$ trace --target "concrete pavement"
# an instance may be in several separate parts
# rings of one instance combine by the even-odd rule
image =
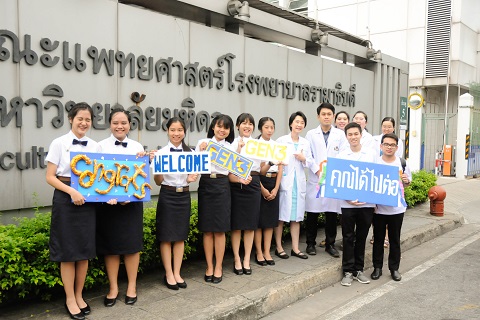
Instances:
[[[219,284],[206,283],[203,279],[205,270],[204,261],[185,261],[182,270],[182,276],[188,284],[188,288],[175,291],[167,289],[163,283],[163,270],[139,276],[138,283],[138,301],[133,307],[127,306],[123,303],[126,282],[122,281],[118,300],[114,308],[103,307],[103,298],[107,291],[106,288],[85,292],[85,298],[92,308],[92,312],[87,319],[257,319],[333,284],[341,281],[341,259],[331,257],[319,247],[316,255],[304,260],[294,257],[284,260],[272,255],[277,265],[261,267],[254,263],[254,254],[251,263],[253,274],[238,276],[233,273],[233,257],[229,251],[224,261],[223,281]],[[459,226],[465,222],[461,212],[465,210],[474,210],[473,206],[478,199],[480,179],[464,180],[452,178],[440,178],[438,184],[444,186],[447,191],[444,217],[436,217],[429,214],[429,203],[423,204],[408,210],[405,216],[402,235],[402,250],[405,251],[423,242],[430,240]],[[65,300],[61,298],[52,302],[23,304],[0,310],[1,318],[6,320],[21,319],[68,319],[63,306]],[[371,267],[371,247],[368,243],[366,255],[366,268]],[[317,241],[324,238],[323,230],[319,230]],[[301,239],[301,250],[305,251],[304,239]],[[291,252],[288,242],[284,247],[286,252]],[[341,244],[341,239],[337,239],[337,245]],[[337,233],[341,236],[341,230]]]

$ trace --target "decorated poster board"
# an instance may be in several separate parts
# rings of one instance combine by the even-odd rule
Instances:
[[[400,172],[397,167],[388,165],[333,158],[327,158],[327,165],[323,167],[326,171],[326,175],[320,176],[320,195],[325,197],[346,200],[357,200],[363,202],[379,204],[391,206],[397,206],[402,195],[400,187]]]
[[[151,187],[149,183],[149,172],[148,168],[149,156],[139,157],[132,155],[71,152],[71,186],[80,192],[85,198],[87,202],[106,202],[111,199],[117,199],[118,202],[133,201],[150,201],[151,196],[150,193]]]
[[[247,180],[253,165],[253,161],[223,146],[212,141],[210,141],[207,146],[206,151],[210,153],[210,158],[212,164],[225,169],[239,177]]]

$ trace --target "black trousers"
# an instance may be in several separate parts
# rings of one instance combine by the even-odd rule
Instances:
[[[391,215],[374,214],[373,221],[373,231],[375,240],[373,246],[373,264],[374,268],[382,268],[383,265],[384,251],[383,241],[380,241],[385,238],[386,231],[388,226],[389,249],[388,264],[389,270],[394,271],[399,269],[400,261],[401,257],[400,238],[402,223],[403,223],[404,213]]]
[[[342,224],[343,246],[342,267],[344,272],[356,273],[358,271],[363,271],[364,266],[365,248],[366,240],[373,217],[374,213],[374,208],[364,207],[358,208],[342,208]]]
[[[325,231],[326,239],[325,237],[326,246],[330,245],[334,245],[337,233],[337,212],[325,212]],[[307,212],[306,224],[306,241],[307,245],[316,245],[316,239],[318,227],[318,219],[319,213],[313,212]]]

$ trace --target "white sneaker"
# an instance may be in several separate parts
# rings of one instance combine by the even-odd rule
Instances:
[[[364,275],[362,271],[357,271],[357,275],[352,278],[363,284],[369,284],[370,282],[370,280]]]
[[[351,284],[353,281],[353,274],[349,272],[345,272],[344,276],[341,282],[341,285],[344,286],[351,286]]]

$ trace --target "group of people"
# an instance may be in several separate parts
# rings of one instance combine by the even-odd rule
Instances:
[[[388,265],[394,280],[402,279],[398,271],[400,259],[400,232],[405,208],[400,202],[397,208],[361,202],[356,199],[346,201],[316,196],[319,176],[328,157],[380,163],[399,167],[404,186],[411,180],[410,172],[396,154],[403,145],[393,131],[395,127],[394,119],[389,117],[382,121],[382,135],[374,137],[366,131],[367,115],[360,111],[355,114],[352,123],[346,111],[335,113],[335,107],[329,103],[323,103],[317,109],[318,127],[301,136],[307,122],[305,114],[299,110],[289,117],[290,133],[279,138],[276,142],[288,145],[288,161],[276,162],[252,159],[253,165],[248,178],[241,178],[218,166],[212,165],[210,174],[154,174],[154,182],[160,186],[156,217],[156,235],[165,272],[164,283],[169,289],[176,290],[187,288],[187,284],[181,275],[185,241],[188,237],[191,198],[189,184],[199,179],[198,196],[198,228],[203,234],[203,245],[206,262],[204,281],[217,284],[222,281],[227,232],[230,232],[234,259],[233,272],[237,275],[252,275],[251,254],[255,248],[255,262],[261,266],[276,265],[270,253],[273,238],[276,246],[275,255],[283,259],[289,258],[282,245],[283,223],[289,223],[292,242],[291,256],[307,260],[309,255],[315,255],[319,213],[325,213],[326,221],[325,251],[336,258],[340,256],[335,246],[337,226],[337,214],[342,214],[341,220],[343,240],[343,278],[341,284],[347,286],[355,279],[363,283],[370,282],[363,274],[365,242],[372,221],[374,228],[374,239],[384,239],[387,229],[391,244]],[[142,222],[143,202],[119,202],[114,198],[100,204],[86,203],[82,195],[70,185],[70,152],[92,152],[135,155],[152,159],[157,150],[145,151],[140,143],[128,138],[131,121],[130,113],[122,109],[113,109],[109,117],[111,136],[97,143],[86,136],[93,118],[93,109],[87,103],[78,103],[67,113],[72,131],[52,141],[47,157],[47,183],[54,187],[50,241],[50,260],[60,262],[60,270],[66,296],[65,308],[72,319],[84,319],[92,310],[82,297],[89,259],[103,255],[110,286],[103,303],[107,307],[115,306],[119,292],[117,280],[121,256],[123,256],[128,279],[125,303],[132,306],[137,300],[136,279],[143,242]],[[269,117],[262,117],[258,123],[259,136],[254,138],[255,120],[250,113],[241,113],[234,123],[230,115],[218,114],[211,122],[206,138],[198,141],[195,151],[205,151],[210,140],[240,154],[249,139],[271,140],[275,130],[275,121]],[[186,132],[185,122],[174,116],[167,123],[168,144],[160,150],[161,153],[194,151],[183,142]],[[377,280],[382,274],[384,242],[374,241],[373,250],[374,271],[370,277]],[[307,242],[305,253],[299,247],[300,223],[305,219]],[[239,134],[235,139],[235,128]]]

